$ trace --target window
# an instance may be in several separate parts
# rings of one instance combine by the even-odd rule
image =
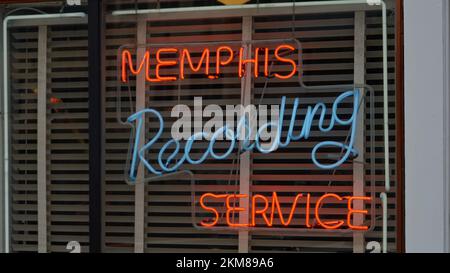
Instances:
[[[382,14],[379,6],[357,5],[332,5],[319,9],[301,5],[309,1],[297,1],[297,8],[288,1],[249,0],[246,9],[224,9],[220,1],[136,0],[107,0],[103,5],[102,70],[98,74],[104,84],[100,92],[103,108],[98,110],[102,117],[102,188],[101,208],[102,252],[363,252],[370,241],[382,242],[383,209],[380,194],[385,192],[383,104],[383,57]],[[89,100],[88,71],[88,20],[84,17],[65,18],[14,22],[9,25],[8,37],[10,97],[10,247],[13,252],[43,251],[66,252],[69,241],[79,241],[82,253],[89,251],[89,203],[89,170]],[[145,155],[153,165],[164,144],[171,139],[170,128],[177,118],[170,116],[174,105],[183,104],[193,108],[195,98],[201,97],[203,106],[214,104],[225,109],[226,105],[250,104],[259,105],[280,105],[281,97],[286,97],[286,109],[292,109],[295,98],[299,98],[299,121],[304,119],[307,107],[322,101],[330,110],[337,96],[350,89],[356,82],[364,95],[358,117],[357,144],[360,154],[332,170],[319,169],[311,160],[311,150],[318,143],[325,140],[344,142],[348,139],[348,128],[338,127],[330,133],[320,132],[315,122],[309,139],[292,142],[288,147],[266,154],[255,152],[241,153],[237,148],[225,159],[218,161],[209,158],[201,164],[184,164],[182,169],[192,172],[192,178],[187,175],[132,185],[126,183],[130,165],[130,144],[135,140],[133,128],[122,122],[139,109],[152,108],[160,112],[165,122],[164,133]],[[282,211],[286,216],[297,193],[310,193],[312,204],[316,204],[319,197],[327,193],[369,196],[374,200],[363,208],[369,211],[364,223],[375,223],[374,229],[363,234],[352,232],[296,232],[295,228],[273,231],[257,228],[246,230],[195,228],[192,223],[212,216],[199,207],[200,196],[208,192],[218,194],[259,194],[270,196],[274,191],[279,195]],[[156,57],[154,51],[163,44],[177,48],[188,48],[194,65],[200,61],[205,48],[215,52],[218,45],[229,45],[237,55],[242,41],[250,41],[262,48],[271,47],[271,41],[288,41],[300,46],[301,75],[282,80],[275,77],[239,77],[239,61],[233,60],[213,80],[187,67],[184,81],[145,82],[143,76],[130,75],[126,83],[120,81],[120,53],[123,48],[129,49],[135,64],[147,49],[152,59]],[[397,119],[398,107],[396,84],[396,30],[394,1],[387,1],[389,150],[391,190],[387,194],[387,239],[389,252],[401,251],[402,226],[398,222],[402,203],[398,177]],[[50,13],[77,13],[86,11],[87,0],[79,7],[62,7],[62,3],[36,4],[35,8]],[[320,208],[325,220],[345,219],[345,203],[335,202]],[[143,141],[148,141],[159,128],[155,119],[149,116],[145,118]],[[325,149],[319,153],[320,160],[334,162],[340,151]],[[347,117],[352,113],[352,104],[345,100],[340,106],[339,115]],[[196,159],[200,157],[208,141],[197,141],[192,151]],[[293,221],[296,228],[305,224],[305,212],[299,212]],[[271,72],[288,72],[289,64],[270,66]],[[140,167],[138,179],[149,178],[155,176],[147,169]],[[219,142],[217,153],[226,153],[226,143]],[[220,214],[227,210],[224,202],[216,202]],[[173,74],[176,69],[168,67],[162,70],[164,74]],[[302,211],[307,207],[303,198],[297,207]],[[278,3],[278,8],[266,8],[266,3]],[[31,10],[22,10],[17,14],[33,14]],[[287,111],[286,120],[291,118],[292,112]],[[215,65],[215,58],[211,56],[211,65]],[[6,6],[8,11],[16,6]],[[331,116],[328,109],[326,120]]]

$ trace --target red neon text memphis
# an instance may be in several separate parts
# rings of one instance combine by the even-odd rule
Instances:
[[[203,74],[210,79],[217,79],[221,74],[223,68],[230,65],[233,61],[237,61],[237,76],[242,78],[245,74],[245,68],[247,64],[251,64],[253,77],[257,78],[261,76],[269,77],[270,58],[274,59],[276,63],[287,67],[283,73],[279,72],[272,73],[274,77],[284,80],[289,79],[295,75],[298,71],[297,65],[296,61],[292,58],[296,50],[293,46],[286,44],[282,44],[273,49],[272,55],[269,48],[256,47],[252,52],[253,57],[246,57],[245,47],[241,47],[235,52],[230,46],[220,46],[213,50],[206,48],[202,51],[197,63],[194,63],[191,51],[186,48],[160,48],[154,51],[146,50],[141,59],[133,63],[132,53],[127,49],[122,50],[121,55],[121,81],[124,83],[128,82],[128,75],[137,75],[145,71],[145,78],[147,82],[165,82],[185,79],[187,70],[194,72]],[[168,75],[164,75],[162,70],[165,68],[175,68],[177,72]],[[154,67],[154,71],[151,71],[151,67]],[[150,56],[154,56],[153,60]]]

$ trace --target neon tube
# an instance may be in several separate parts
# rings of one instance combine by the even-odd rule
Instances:
[[[75,13],[47,14],[21,15],[11,15],[4,18],[3,23],[3,98],[4,100],[3,104],[4,140],[4,159],[3,157],[4,165],[4,207],[5,221],[4,226],[5,248],[5,252],[9,254],[9,224],[9,172],[9,114],[9,86],[8,55],[9,55],[8,48],[8,23],[12,21],[25,20],[46,19],[75,18],[73,17],[81,18],[86,16],[86,14],[81,12]]]
[[[308,110],[303,122],[303,126],[299,134],[294,134],[294,130],[297,119],[297,108],[300,100],[296,97],[292,111],[293,114],[290,120],[289,129],[285,141],[281,141],[286,101],[286,97],[282,97],[280,116],[278,122],[265,123],[259,127],[254,138],[254,143],[249,145],[252,135],[252,131],[245,115],[240,118],[235,132],[226,125],[220,128],[214,133],[209,141],[210,142],[200,159],[195,160],[190,157],[191,150],[194,142],[202,138],[206,138],[209,136],[204,132],[199,132],[192,135],[187,139],[184,151],[180,151],[180,140],[172,139],[165,143],[158,153],[157,160],[161,170],[157,170],[149,163],[145,157],[146,152],[152,145],[156,143],[163,133],[164,125],[164,121],[162,115],[154,109],[144,109],[128,117],[128,123],[135,124],[135,136],[134,147],[131,160],[131,167],[129,175],[129,180],[134,181],[136,178],[136,166],[140,160],[149,172],[158,175],[175,171],[181,167],[181,165],[187,162],[193,165],[201,164],[210,156],[217,160],[222,160],[229,156],[232,152],[237,141],[240,140],[244,141],[243,151],[257,151],[264,154],[270,153],[279,147],[282,148],[287,147],[292,140],[297,141],[301,139],[308,139],[314,118],[318,113],[318,127],[321,132],[328,132],[332,130],[336,124],[343,126],[351,126],[351,136],[348,144],[332,141],[323,141],[314,146],[311,153],[313,163],[318,167],[322,169],[335,169],[344,163],[351,155],[355,156],[358,152],[353,149],[353,145],[355,137],[357,116],[359,105],[359,100],[360,92],[358,88],[354,90],[346,92],[337,97],[332,107],[332,114],[328,126],[324,128],[324,122],[327,109],[324,103],[318,103],[313,107],[308,105]],[[159,129],[151,139],[151,140],[139,148],[140,136],[146,113],[152,114],[159,122]],[[317,151],[323,147],[333,147],[340,148],[346,151],[337,162],[326,164],[319,162],[317,158]],[[349,119],[343,120],[338,117],[337,110],[339,104],[348,97],[353,97],[353,113]],[[270,127],[274,131],[276,127],[277,134],[269,149],[266,149],[259,141],[263,130]],[[214,147],[217,137],[222,136],[224,132],[231,143],[225,153],[219,156],[214,151]],[[175,148],[166,159],[164,156],[169,147]],[[182,154],[181,158],[175,163],[171,162],[178,154]],[[241,128],[245,128],[248,134],[240,135]]]
[[[389,116],[388,101],[388,61],[387,56],[388,52],[387,43],[387,19],[386,12],[387,8],[385,2],[381,0],[343,0],[341,1],[316,1],[312,2],[260,4],[224,6],[202,7],[179,8],[163,9],[153,9],[131,10],[115,11],[111,14],[114,16],[127,15],[148,14],[161,15],[173,13],[194,12],[232,11],[247,10],[256,9],[256,10],[272,8],[281,8],[323,6],[329,6],[359,4],[366,4],[372,6],[381,6],[382,12],[382,30],[383,48],[382,52],[383,58],[383,101],[384,149],[385,173],[385,192],[390,192],[390,175],[389,152],[389,133],[388,120]],[[383,231],[383,242],[387,241],[387,233]],[[383,219],[387,219],[387,210],[383,210]],[[387,221],[383,221],[383,230],[387,230]],[[386,196],[382,194],[381,199],[385,198],[384,202],[387,202]],[[387,248],[383,250],[386,252]]]
[[[390,193],[390,178],[389,155],[389,148],[388,105],[388,62],[387,55],[388,51],[387,46],[387,35],[386,4],[381,0],[350,0],[344,1],[321,1],[293,3],[258,4],[226,6],[200,7],[181,8],[161,9],[126,10],[120,11],[113,11],[112,16],[146,14],[164,14],[173,13],[192,12],[231,11],[256,9],[279,8],[318,6],[345,5],[356,4],[366,4],[372,6],[381,6],[382,12],[382,28],[383,50],[383,94],[384,102],[383,106],[384,132],[384,143],[385,179],[385,191]],[[383,210],[383,219],[387,219],[387,210]],[[383,221],[383,230],[387,228],[387,222]],[[383,241],[387,240],[387,234],[383,233]],[[382,199],[386,196],[385,195],[381,195]]]
[[[341,0],[339,1],[323,1],[274,3],[264,4],[231,5],[227,6],[188,7],[176,8],[154,9],[148,9],[120,10],[111,12],[113,16],[149,14],[187,13],[192,12],[230,11],[247,10],[255,9],[286,8],[325,6],[334,6],[345,5],[366,4],[370,6],[381,6],[382,12],[383,66],[383,92],[384,102],[383,109],[384,128],[385,180],[385,191],[390,193],[390,182],[389,151],[388,100],[388,64],[387,31],[387,8],[385,2],[382,0]]]
[[[380,194],[380,197],[382,201],[382,208],[383,212],[382,225],[382,253],[387,253],[387,200],[387,194],[383,192],[383,193]]]

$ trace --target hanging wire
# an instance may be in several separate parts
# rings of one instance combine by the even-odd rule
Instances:
[[[60,10],[59,13],[63,13],[64,10],[67,6],[67,2],[63,2]]]
[[[32,11],[42,14],[47,14],[47,13],[41,10],[35,8],[27,7],[20,7],[22,8],[17,8],[10,11],[5,14],[5,18],[6,17],[18,11]]]
[[[233,166],[230,170],[230,173],[227,185],[231,186],[232,184],[236,187],[234,191],[235,195],[237,193],[237,189],[239,178],[238,180],[238,175],[240,164],[241,147],[239,144],[236,155],[236,158],[233,158],[232,165]],[[292,36],[295,40],[296,26],[296,9],[295,0],[293,0],[292,5],[292,9],[291,32]],[[271,77],[270,75],[275,61],[273,59],[270,64],[269,75],[264,82],[264,86],[260,95],[259,101],[260,105],[264,97],[265,92],[268,86]],[[181,84],[182,83],[178,82],[177,95],[177,102],[180,103],[181,91]],[[137,22],[137,1],[135,0],[136,18]],[[307,91],[307,88],[305,86],[301,86],[301,90]],[[328,186],[332,186],[333,181],[329,180]],[[362,99],[359,104],[358,108],[360,108],[363,101]],[[336,175],[336,170],[333,170],[332,176]],[[233,207],[236,207],[236,199],[235,197]],[[341,157],[344,151],[345,150],[341,149],[340,155]],[[257,6],[259,9],[259,4],[260,0],[257,0]],[[349,135],[347,135],[345,142],[347,142],[349,138]],[[355,162],[353,163],[366,164],[363,162]],[[160,4],[158,0],[157,4],[160,9]],[[236,177],[233,180],[233,175]],[[130,100],[130,106],[131,104],[131,98]],[[233,219],[235,216],[233,213]],[[241,96],[241,101],[243,99]]]
[[[293,0],[292,5],[292,21],[291,21],[292,38],[296,39],[295,38],[295,32],[296,28],[295,24],[296,16],[295,17],[296,11],[296,2],[297,1]]]

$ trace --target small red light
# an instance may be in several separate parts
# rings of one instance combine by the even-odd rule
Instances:
[[[61,103],[63,101],[60,99],[55,97],[51,97],[50,102],[50,103],[54,105],[57,104]]]

